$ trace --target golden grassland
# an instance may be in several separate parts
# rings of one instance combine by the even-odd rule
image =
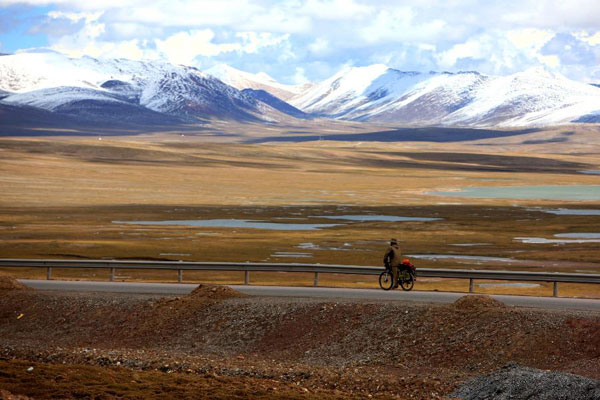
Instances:
[[[560,152],[551,152],[555,131],[537,132],[517,138],[489,139],[475,143],[399,143],[317,142],[278,144],[215,143],[188,136],[171,135],[107,138],[0,138],[0,258],[93,258],[292,262],[379,265],[389,237],[398,237],[406,254],[450,254],[521,259],[515,263],[412,259],[418,267],[500,269],[554,271],[600,271],[598,243],[585,243],[561,245],[520,243],[514,237],[550,237],[563,232],[597,232],[600,216],[572,216],[547,214],[531,207],[600,208],[600,202],[579,202],[501,199],[468,199],[437,195],[433,192],[453,192],[469,186],[484,186],[598,184],[600,177],[582,174],[577,171],[600,169],[594,131],[590,128],[569,136],[569,144],[560,143]],[[285,223],[342,223],[334,228],[300,231],[195,227],[176,225],[124,225],[112,221],[213,219],[230,218]],[[372,214],[442,218],[436,222],[363,222],[333,221],[322,216]],[[312,275],[253,273],[251,283],[312,285]],[[332,275],[321,275],[320,285],[375,287],[375,277]],[[240,273],[185,272],[185,280],[221,283],[241,283],[244,277]],[[466,291],[469,282],[461,281],[419,279],[415,289]],[[120,279],[176,280],[174,272],[119,271]],[[478,287],[477,292],[551,294],[551,286],[544,284],[536,288]],[[54,278],[106,279],[108,271],[78,271],[54,270]],[[561,295],[599,296],[597,285],[561,285]],[[45,272],[40,270],[19,270],[10,272],[20,277],[43,277]],[[306,253],[306,258],[281,257],[281,252]]]

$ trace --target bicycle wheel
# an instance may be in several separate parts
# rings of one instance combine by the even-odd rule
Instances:
[[[404,277],[401,279],[400,284],[403,290],[408,291],[412,290],[412,289],[414,285],[414,277],[412,273],[408,273],[408,279],[403,279]]]
[[[389,271],[385,270],[387,271],[382,272],[379,277],[379,284],[382,290],[390,290],[393,286],[393,279],[392,275]]]

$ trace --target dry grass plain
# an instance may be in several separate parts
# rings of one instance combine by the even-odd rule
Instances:
[[[218,134],[246,129],[250,138],[272,136],[277,129],[216,125],[210,136],[169,134],[92,138],[57,137],[0,139],[0,258],[100,258],[216,261],[264,261],[379,265],[388,238],[398,237],[406,254],[442,254],[510,258],[515,261],[437,259],[412,259],[418,267],[428,267],[600,272],[599,243],[545,244],[520,243],[514,237],[551,237],[555,234],[569,232],[598,232],[599,216],[553,215],[532,207],[600,209],[600,201],[561,201],[460,198],[433,194],[473,186],[561,185],[597,185],[600,177],[577,172],[583,170],[600,170],[597,127],[539,131],[524,135],[457,143],[403,142],[392,143],[319,141],[299,143],[244,144],[238,137]],[[194,219],[242,219],[281,223],[340,223],[337,227],[298,231],[158,225],[127,225],[112,221],[190,220]],[[380,221],[360,222],[331,220],[325,217],[363,214],[441,218],[437,221],[384,222]],[[312,285],[312,276],[301,274],[256,274],[252,274],[252,283]],[[244,278],[238,273],[186,272],[184,280],[239,284]],[[376,287],[374,276],[321,276],[321,285]],[[551,294],[550,285],[531,288],[475,286],[481,293]],[[462,281],[419,280],[415,289],[466,291],[468,283]],[[119,279],[175,281],[175,273],[119,271]],[[600,297],[599,285],[561,285],[561,295]],[[106,279],[109,271],[54,271],[55,278]],[[8,271],[18,277],[43,277],[44,270]]]

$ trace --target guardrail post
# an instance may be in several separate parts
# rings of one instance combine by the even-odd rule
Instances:
[[[317,272],[315,272],[314,277],[314,282],[313,284],[316,288],[319,284],[319,273]]]
[[[469,293],[473,293],[474,291],[474,280],[473,278],[469,278]]]
[[[244,283],[245,285],[249,285],[250,281],[250,271],[246,270],[245,273],[245,279]]]
[[[553,297],[558,297],[558,282],[553,282]]]
[[[178,282],[181,283],[182,283],[183,279],[183,273],[182,269],[178,269]]]
[[[115,272],[116,272],[114,267],[110,269],[110,280],[111,282],[114,281],[115,277]]]
[[[52,267],[47,267],[47,274],[46,278],[47,280],[51,280],[52,278]]]

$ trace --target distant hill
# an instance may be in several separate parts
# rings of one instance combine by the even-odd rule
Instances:
[[[293,117],[285,113],[285,107],[273,108],[252,93],[245,93],[224,83],[218,79],[191,67],[179,66],[159,61],[136,61],[121,59],[103,60],[87,57],[76,59],[52,52],[40,53],[23,53],[0,57],[0,102],[15,107],[24,106],[23,114],[35,108],[85,121],[104,121],[111,118],[116,122],[130,124],[157,125],[197,124],[210,119],[231,120],[246,122],[270,122]]]
[[[579,120],[584,116],[600,112],[600,88],[570,80],[561,75],[537,68],[506,76],[488,76],[476,72],[442,73],[402,72],[380,64],[366,67],[348,68],[316,85],[303,94],[292,99],[289,103],[306,112],[336,119],[426,125],[485,127],[521,127],[563,124]]]

